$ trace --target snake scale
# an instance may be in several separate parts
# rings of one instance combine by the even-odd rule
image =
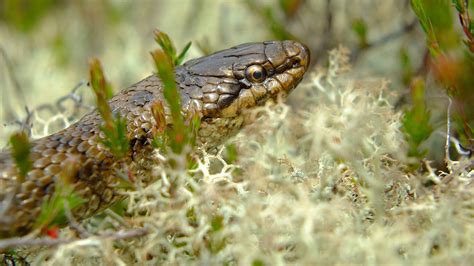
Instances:
[[[302,79],[308,67],[310,55],[306,46],[295,41],[266,41],[266,42],[242,44],[207,56],[188,61],[175,69],[175,79],[181,98],[182,112],[197,112],[201,119],[200,127],[197,134],[197,143],[209,147],[215,147],[237,132],[246,122],[242,111],[265,103],[267,99],[274,98],[281,93],[288,94]],[[118,192],[119,177],[117,173],[118,163],[114,157],[102,144],[100,139],[105,137],[99,128],[102,122],[100,114],[94,110],[72,125],[54,134],[33,141],[30,156],[33,166],[24,179],[18,178],[18,172],[9,150],[0,152],[0,238],[24,235],[30,233],[41,210],[41,206],[54,192],[58,185],[58,180],[65,169],[71,169],[71,165],[75,165],[71,182],[75,193],[87,202],[72,209],[72,215],[79,220],[89,217],[109,207],[124,196]],[[156,75],[152,75],[116,94],[109,102],[112,112],[126,118],[127,130],[130,141],[129,153],[124,162],[136,177],[146,176],[152,166],[151,131],[156,124],[151,112],[151,105],[160,100],[165,106],[165,115],[170,115],[162,94],[162,83]]]

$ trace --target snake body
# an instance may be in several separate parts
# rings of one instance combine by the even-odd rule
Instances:
[[[130,144],[128,156],[120,162],[106,149],[100,141],[104,136],[100,129],[102,120],[97,110],[90,112],[76,123],[54,134],[33,141],[30,156],[33,166],[24,179],[18,178],[18,170],[11,156],[11,151],[7,150],[0,152],[0,238],[23,235],[32,231],[41,209],[42,204],[58,189],[60,176],[68,169],[72,171],[71,181],[75,193],[87,202],[71,210],[74,217],[79,220],[89,217],[112,205],[124,196],[118,192],[119,180],[117,170],[125,164],[135,177],[146,177],[153,165],[151,140],[153,127],[157,125],[151,113],[151,105],[160,100],[165,107],[165,115],[170,115],[162,94],[163,83],[156,75],[152,75],[120,92],[109,101],[112,111],[126,118],[127,128]],[[215,147],[234,134],[245,124],[242,112],[255,106],[264,104],[267,99],[276,97],[281,93],[288,94],[301,80],[308,67],[310,58],[308,49],[303,45],[294,41],[266,41],[268,42],[243,44],[207,56],[191,60],[176,68],[175,79],[181,98],[182,110],[184,114],[192,111],[200,116],[201,122],[197,138],[199,144]]]

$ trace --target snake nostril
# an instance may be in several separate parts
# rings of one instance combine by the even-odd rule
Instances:
[[[293,59],[292,67],[295,68],[300,67],[301,65],[301,59],[297,57]]]

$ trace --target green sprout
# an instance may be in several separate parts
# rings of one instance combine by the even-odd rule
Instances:
[[[359,43],[360,48],[367,48],[369,45],[367,39],[367,34],[368,28],[367,30],[367,25],[363,19],[357,19],[353,21],[352,22],[352,29],[358,37]]]
[[[472,21],[471,20],[468,7],[469,1],[467,0],[451,0],[454,5],[458,13],[458,17],[467,40],[464,40],[465,45],[468,47],[471,53],[474,53],[474,22]]]
[[[153,143],[155,147],[164,147],[165,144],[170,146],[173,152],[179,154],[187,144],[194,145],[196,133],[199,126],[199,117],[195,114],[189,113],[187,117],[183,117],[181,110],[181,98],[176,86],[174,70],[175,65],[180,64],[189,48],[191,44],[190,41],[180,54],[176,56],[176,51],[175,47],[166,33],[157,30],[155,33],[155,39],[161,48],[151,52],[157,71],[159,77],[163,83],[163,95],[171,113],[172,127],[168,130],[164,130],[167,124],[163,103],[156,103],[152,108],[152,113],[158,126],[155,136]]]
[[[412,8],[418,18],[423,30],[427,36],[427,40],[428,48],[432,56],[438,56],[444,51],[450,50],[456,48],[459,41],[459,36],[453,29],[453,21],[449,3],[446,1],[434,0],[436,1],[428,0],[412,0]]]
[[[74,192],[74,186],[71,181],[78,171],[80,166],[77,162],[73,161],[71,163],[67,163],[60,175],[57,183],[54,188],[54,193],[42,204],[40,213],[34,227],[43,229],[52,227],[56,225],[61,225],[67,223],[68,220],[67,211],[74,209],[87,202]]]
[[[399,50],[399,57],[401,69],[402,75],[401,73],[403,84],[405,85],[409,85],[411,81],[414,77],[416,73],[413,67],[413,63],[407,49],[403,48]]]
[[[129,141],[127,137],[127,133],[126,120],[118,114],[114,116],[108,103],[107,100],[111,98],[113,94],[111,86],[106,80],[100,63],[98,59],[92,59],[89,64],[90,66],[90,82],[96,96],[98,110],[104,120],[104,124],[100,128],[105,135],[105,138],[100,141],[109,149],[111,153],[119,159],[124,158],[127,154],[129,150]]]
[[[420,145],[430,136],[433,131],[433,129],[429,122],[430,118],[430,113],[427,109],[425,103],[425,98],[424,94],[425,90],[425,84],[423,79],[415,79],[412,84],[412,94],[413,106],[405,112],[405,115],[402,121],[403,127],[409,146],[409,150],[408,155],[413,157],[420,158],[426,154],[426,150],[420,150]]]
[[[12,156],[19,172],[18,176],[19,176],[20,180],[24,180],[28,172],[32,167],[32,162],[30,158],[30,153],[31,145],[28,138],[27,134],[24,132],[19,132],[14,134],[10,138],[10,142],[12,149]]]
[[[155,30],[154,35],[155,33],[155,40],[168,57],[170,58],[173,63],[174,67],[175,66],[181,65],[184,59],[186,54],[191,46],[192,42],[188,42],[183,49],[179,55],[176,54],[176,48],[167,34],[158,30]]]
[[[473,56],[474,46],[474,27],[469,15],[468,0],[452,0],[451,2],[442,0],[411,0],[412,8],[416,15],[426,35],[427,47],[431,55],[430,66],[436,80],[440,85],[444,86],[447,93],[454,101],[454,108],[453,117],[459,138],[465,147],[473,147],[474,134],[473,129],[473,125],[474,109],[472,103],[474,99],[472,92],[472,88],[474,83],[474,79],[472,74],[474,70]],[[458,13],[459,21],[463,31],[467,39],[462,41],[459,32],[454,26],[454,21],[452,13],[455,9]],[[466,45],[468,50],[464,52]]]

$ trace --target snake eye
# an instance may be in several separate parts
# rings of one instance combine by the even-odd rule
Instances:
[[[245,71],[245,75],[247,80],[251,82],[254,82],[259,83],[265,80],[266,78],[266,72],[264,68],[262,66],[258,65],[250,65]]]

